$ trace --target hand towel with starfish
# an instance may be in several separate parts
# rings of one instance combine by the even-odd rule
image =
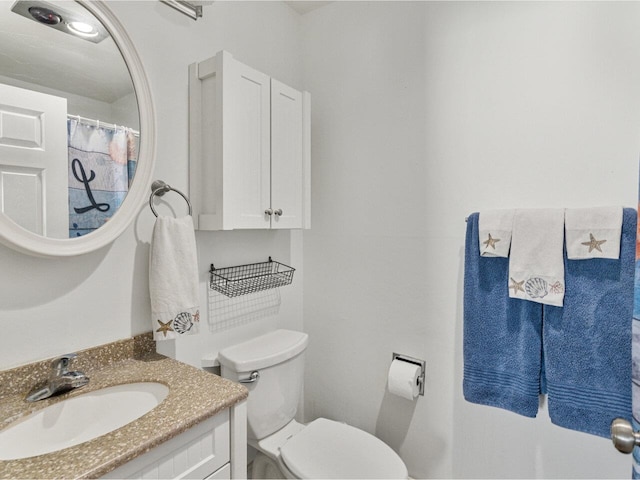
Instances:
[[[576,260],[597,258],[612,259],[618,259],[620,254],[620,247],[623,210],[622,207],[602,207],[571,209],[565,209],[565,222],[567,258],[571,260]]]
[[[191,216],[179,218],[160,216],[156,219],[152,236],[150,251],[149,280],[153,333],[155,341],[174,339],[184,335],[191,335],[199,332],[199,284],[197,260],[197,250],[193,223]]]
[[[508,257],[511,244],[514,210],[505,210],[488,210],[480,212],[478,223],[478,235],[480,255],[486,257]]]

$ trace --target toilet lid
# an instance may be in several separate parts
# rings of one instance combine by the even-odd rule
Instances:
[[[320,418],[310,423],[281,448],[281,457],[286,466],[293,474],[302,479],[309,478],[343,479],[348,478],[392,479],[408,478],[408,473],[406,467],[398,455],[386,444],[371,434],[342,423]]]

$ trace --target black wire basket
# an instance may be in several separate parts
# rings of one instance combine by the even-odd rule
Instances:
[[[229,297],[234,297],[288,285],[292,283],[293,276],[295,269],[291,267],[272,260],[270,256],[267,262],[256,263],[217,269],[211,263],[210,276],[210,288]]]

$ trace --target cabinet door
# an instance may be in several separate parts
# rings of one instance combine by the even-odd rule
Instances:
[[[167,479],[171,478],[190,479],[201,479],[206,478],[213,472],[230,462],[230,436],[229,411],[227,410],[198,424],[188,430],[157,446],[103,476],[102,479]]]
[[[227,480],[231,479],[231,469],[230,464],[226,464],[226,465],[222,467],[215,472],[208,476],[205,480]]]
[[[303,110],[302,93],[272,78],[271,83],[271,206],[274,212],[271,224],[271,228],[303,228]]]
[[[223,161],[225,228],[269,228],[270,217],[264,213],[270,206],[270,77],[236,61],[230,61],[225,67],[223,89]],[[231,219],[227,225],[226,218]]]

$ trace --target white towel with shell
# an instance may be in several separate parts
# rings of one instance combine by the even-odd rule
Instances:
[[[502,210],[486,210],[479,213],[478,227],[479,235],[479,250],[481,256],[490,257],[508,257],[511,244],[513,221],[515,209],[504,209]]]
[[[620,249],[623,209],[619,207],[603,207],[567,209],[565,213],[566,246],[568,259],[574,260],[600,258],[607,259],[618,259],[620,255]]]
[[[562,306],[565,291],[563,251],[564,229],[564,209],[517,209],[514,215],[511,250],[509,264],[509,297],[516,298],[556,306]]]
[[[183,335],[199,333],[199,288],[197,264],[197,254],[193,222],[191,216],[176,218],[159,215],[155,223],[151,242],[149,282],[151,303],[153,332],[154,340],[167,340],[177,338]]]

